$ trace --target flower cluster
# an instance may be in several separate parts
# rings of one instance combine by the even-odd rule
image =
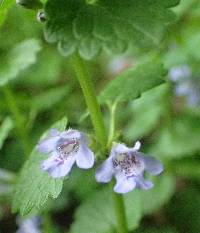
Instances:
[[[153,183],[151,181],[144,179],[144,172],[146,171],[152,175],[158,175],[163,171],[163,167],[160,162],[152,157],[145,155],[139,151],[141,144],[138,141],[133,148],[129,148],[124,144],[117,143],[113,145],[109,156],[97,169],[95,177],[98,182],[106,183],[110,181],[114,175],[116,179],[116,184],[114,187],[114,191],[118,193],[126,193],[133,190],[134,188],[149,189],[153,187]],[[49,175],[55,178],[67,176],[75,163],[79,168],[86,169],[93,167],[94,163],[94,153],[89,148],[87,138],[83,133],[76,130],[69,129],[69,130],[62,132],[57,131],[56,129],[52,129],[47,137],[38,143],[38,150],[49,155],[48,159],[42,162],[41,166],[42,170],[47,171]]]
[[[169,77],[175,84],[175,95],[179,97],[185,97],[187,104],[192,107],[197,106],[200,104],[200,85],[199,78],[193,76],[190,67],[187,65],[178,65],[180,66],[176,66],[170,69],[169,73]]]

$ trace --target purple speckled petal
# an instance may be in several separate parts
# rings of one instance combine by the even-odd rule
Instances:
[[[42,162],[41,166],[42,170],[47,171],[51,177],[52,176],[53,178],[57,178],[66,176],[70,171],[75,161],[75,157],[74,156],[70,156],[65,159],[61,159],[53,155],[48,159]]]
[[[94,163],[94,154],[88,147],[83,144],[80,144],[80,146],[78,152],[76,154],[76,162],[78,167],[80,168],[87,169],[93,167]]]
[[[97,182],[106,183],[110,181],[111,180],[114,173],[114,170],[112,164],[112,160],[109,158],[105,160],[97,169],[95,175],[95,179],[96,177]]]
[[[126,177],[121,173],[117,173],[115,176],[117,181],[114,187],[114,191],[117,193],[127,193],[131,191],[136,187],[136,183],[133,177],[128,178]]]
[[[60,138],[59,136],[54,136],[56,137],[51,137],[41,140],[37,146],[38,151],[42,153],[49,153],[54,150],[56,149],[56,147],[57,143]]]
[[[144,179],[143,176],[139,176],[134,178],[136,183],[136,187],[142,189],[146,190],[151,189],[154,185],[151,181],[147,180]]]

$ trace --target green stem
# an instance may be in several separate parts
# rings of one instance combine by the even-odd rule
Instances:
[[[125,208],[124,203],[123,196],[114,192],[111,193],[113,193],[113,197],[114,205],[116,216],[118,226],[117,227],[117,233],[128,233],[127,223],[126,218]]]
[[[17,132],[18,135],[20,139],[21,143],[22,144],[25,155],[28,156],[30,152],[30,149],[27,136],[26,130],[25,130],[23,117],[21,115],[18,107],[14,96],[11,89],[10,90],[9,86],[5,86],[3,89],[3,90],[7,104],[9,110],[13,116],[13,120],[14,119]]]
[[[105,148],[107,143],[106,131],[101,112],[100,107],[97,100],[93,84],[89,73],[86,67],[86,65],[79,55],[77,55],[73,57],[73,66],[77,77],[83,92],[88,109],[89,110],[93,126],[98,140],[101,144],[103,148]]]
[[[88,109],[89,110],[92,122],[97,138],[101,144],[103,148],[104,150],[108,144],[107,139],[105,126],[103,120],[102,114],[95,94],[95,90],[89,73],[86,67],[86,65],[79,55],[77,55],[72,58],[73,60],[73,66],[77,77],[83,92]],[[117,194],[113,192],[113,197],[118,227],[117,225],[117,233],[128,233],[125,212],[123,200],[123,196]],[[112,113],[111,120],[113,125],[111,126],[110,131],[109,139],[113,138],[115,125],[114,117],[115,107],[113,107],[111,115]]]
[[[113,140],[114,140],[115,132],[115,115],[117,104],[117,100],[111,107],[110,105],[108,106],[110,110],[110,124],[109,133],[107,147],[110,148],[111,148]]]

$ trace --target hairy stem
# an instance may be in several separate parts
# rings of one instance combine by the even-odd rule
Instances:
[[[77,55],[72,58],[73,64],[74,69],[80,85],[82,89],[83,93],[88,109],[89,110],[92,122],[96,135],[97,138],[101,144],[104,150],[109,144],[109,146],[111,145],[111,141],[113,138],[115,127],[114,119],[115,107],[117,106],[114,106],[111,112],[111,118],[112,125],[110,129],[109,139],[107,139],[106,131],[105,126],[103,121],[103,117],[101,112],[99,104],[96,97],[94,86],[92,82],[91,77],[88,71],[85,63],[79,55]],[[117,233],[128,233],[126,219],[124,206],[123,197],[122,195],[119,195],[113,192],[113,196],[115,212],[118,226],[117,224]]]
[[[88,109],[89,110],[93,126],[98,140],[101,144],[103,148],[105,148],[107,143],[107,140],[106,131],[101,112],[100,107],[97,100],[94,87],[89,73],[85,63],[78,54],[72,58],[73,60],[73,66],[80,85],[82,89],[83,93]]]
[[[27,134],[26,130],[24,126],[24,122],[23,117],[22,117],[18,107],[14,96],[10,87],[9,89],[9,86],[5,86],[3,89],[3,90],[8,108],[13,117],[13,118],[15,122],[17,134],[20,139],[25,155],[28,156],[30,152],[30,147],[28,141]]]

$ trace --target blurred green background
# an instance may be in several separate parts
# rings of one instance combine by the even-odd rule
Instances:
[[[155,177],[155,188],[146,192],[136,191],[132,198],[128,197],[127,205],[133,201],[133,211],[138,221],[133,223],[135,233],[200,233],[200,227],[200,85],[200,1],[182,0],[178,6],[173,9],[177,16],[176,22],[167,28],[159,52],[159,58],[163,63],[168,72],[166,76],[167,83],[161,85],[146,92],[139,98],[119,106],[116,113],[116,125],[118,138],[130,145],[136,140],[141,140],[143,145],[143,151],[154,155],[164,163],[165,171],[160,177]],[[67,115],[69,127],[82,129],[89,133],[93,131],[82,94],[71,65],[71,60],[60,55],[55,46],[46,42],[43,35],[43,23],[38,22],[36,18],[37,12],[29,10],[17,5],[12,1],[5,1],[0,8],[0,233],[6,233],[17,232],[19,214],[11,214],[11,203],[14,185],[17,179],[17,175],[32,150],[37,143],[40,135],[55,122]],[[115,230],[105,231],[109,210],[106,206],[106,188],[96,183],[94,179],[94,170],[84,171],[74,169],[69,180],[65,180],[63,191],[57,200],[50,200],[35,214],[41,218],[40,230],[45,233],[69,232],[76,233],[111,233]],[[146,57],[158,52],[155,47],[147,51],[130,48],[125,54],[119,55],[102,53],[99,57],[88,62],[98,94],[106,82],[107,82],[128,67],[132,67]],[[104,105],[103,109],[106,125],[109,125],[109,111]],[[136,211],[140,207],[140,214]],[[3,9],[5,3],[9,4]],[[130,209],[130,219],[132,213]]]

